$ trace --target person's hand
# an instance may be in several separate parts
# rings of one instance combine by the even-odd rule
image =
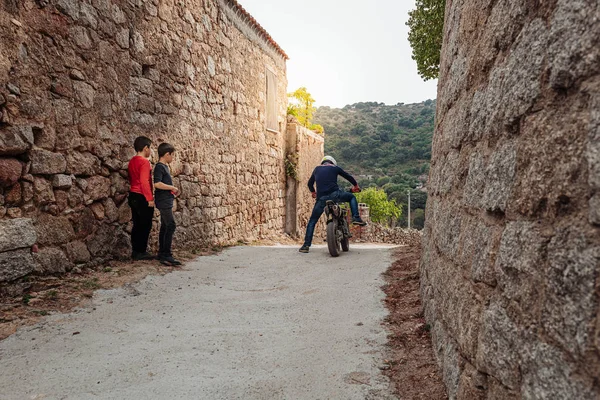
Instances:
[[[352,193],[356,193],[361,192],[360,186],[356,185],[352,187],[351,191]]]
[[[177,188],[173,186],[171,191],[172,193],[175,197],[179,196],[180,192],[181,191]]]
[[[316,199],[317,195],[317,193],[315,192],[311,192],[312,198]]]
[[[155,202],[153,201],[149,201],[148,204],[148,206],[154,208],[155,206]]]

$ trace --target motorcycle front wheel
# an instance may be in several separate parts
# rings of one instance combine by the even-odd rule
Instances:
[[[337,257],[340,253],[340,244],[337,239],[336,235],[337,225],[336,220],[328,222],[326,231],[327,235],[327,242],[329,251],[332,257]]]

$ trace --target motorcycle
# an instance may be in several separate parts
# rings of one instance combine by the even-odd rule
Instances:
[[[329,252],[332,257],[338,257],[340,254],[340,249],[344,252],[349,251],[349,240],[351,236],[348,220],[348,214],[349,210],[346,204],[341,205],[341,204],[332,200],[327,200],[326,202],[325,213],[327,218],[326,229],[326,238]],[[354,193],[359,191],[350,190]]]

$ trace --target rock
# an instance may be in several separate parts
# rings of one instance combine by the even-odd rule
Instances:
[[[64,173],[66,169],[67,163],[64,156],[59,153],[55,153],[42,149],[33,149],[30,154],[32,163],[30,172],[33,174],[44,174],[42,175],[59,174]]]
[[[75,238],[75,232],[71,223],[67,217],[58,217],[47,214],[41,214],[35,222],[35,229],[38,237],[37,242],[41,245],[58,245],[70,242]]]
[[[71,188],[73,181],[73,177],[69,175],[62,174],[58,174],[53,177],[53,179],[52,184],[55,189],[67,189]]]
[[[93,48],[93,42],[88,32],[88,29],[82,26],[73,26],[70,31],[71,38],[76,45],[85,50],[89,50]]]
[[[506,143],[492,155],[490,162],[486,170],[486,186],[483,195],[482,204],[487,210],[494,211],[505,211],[514,181],[517,155],[514,143]]]
[[[124,201],[120,206],[118,210],[118,222],[121,224],[125,224],[131,221],[132,217],[131,213],[131,209],[129,206],[127,201]]]
[[[86,80],[84,75],[80,70],[76,69],[72,69],[69,75],[71,79],[80,81],[84,81]]]
[[[18,160],[13,158],[0,158],[0,187],[7,187],[12,186],[19,181],[22,173],[23,167],[22,163]]]
[[[112,256],[121,260],[126,260],[130,258],[131,254],[130,236],[118,228],[107,225],[102,225],[98,230],[94,236],[90,237],[87,241],[87,245],[90,252],[94,257],[101,257]]]
[[[143,37],[139,32],[135,31],[134,30],[132,37],[132,49],[133,49],[135,53],[141,53],[145,50],[145,46]]]
[[[39,206],[51,203],[55,201],[54,195],[51,184],[48,180],[39,177],[35,177],[33,186],[34,198],[35,203]]]
[[[95,89],[92,86],[85,82],[79,81],[75,81],[73,84],[76,99],[80,102],[83,107],[89,109],[94,106],[94,100],[96,93]]]
[[[27,126],[10,126],[0,130],[0,155],[18,155],[26,152],[31,147],[34,142],[34,135],[31,127]]]
[[[13,186],[5,192],[5,200],[6,204],[13,205],[17,205],[21,202],[22,198],[21,184],[16,184]]]
[[[83,153],[75,152],[67,156],[67,166],[66,173],[76,175],[92,176],[100,173],[101,169],[101,164],[99,159],[93,155],[89,153]]]
[[[6,86],[6,87],[9,91],[10,92],[16,96],[20,96],[21,94],[19,87],[11,83],[7,83]]]
[[[91,28],[96,30],[98,26],[98,14],[96,10],[92,5],[85,3],[81,3],[80,14],[79,14],[81,22]]]
[[[108,197],[111,195],[111,183],[110,179],[103,177],[99,176],[95,176],[87,179],[87,188],[84,193],[92,200],[94,201]]]
[[[208,56],[207,59],[207,68],[210,75],[214,77],[216,74],[215,63],[214,59],[210,56]]]
[[[90,208],[94,214],[97,220],[103,220],[105,217],[105,213],[103,205],[100,203],[93,203],[90,207]]]
[[[83,239],[94,233],[97,227],[96,219],[92,211],[88,208],[84,208],[80,213],[74,214],[73,221],[73,225],[74,231],[79,239]]]
[[[114,202],[111,198],[109,198],[104,201],[103,205],[104,205],[105,216],[109,222],[116,222],[119,216],[118,209]]]
[[[49,126],[39,126],[37,127],[33,127],[34,138],[35,146],[46,150],[53,151],[55,147],[56,143],[56,132],[54,128]]]
[[[87,247],[84,242],[78,241],[68,243],[65,247],[66,252],[68,257],[71,262],[78,263],[85,263],[91,260],[91,256]]]
[[[29,249],[20,249],[1,253],[0,254],[0,282],[8,282],[24,276],[34,271],[35,264]]]
[[[57,0],[56,4],[56,8],[61,12],[69,16],[75,20],[79,19],[80,6],[80,2],[77,0]]]
[[[21,209],[16,207],[12,207],[14,208],[8,208],[6,212],[6,216],[10,218],[21,218],[23,214]]]
[[[20,248],[29,248],[37,241],[37,235],[31,218],[17,218],[16,219],[0,220],[0,252],[19,249]]]
[[[116,35],[115,39],[118,45],[123,49],[129,49],[130,45],[130,34],[129,29],[124,28],[119,31]]]
[[[36,264],[35,271],[41,274],[63,274],[67,271],[71,270],[74,266],[66,257],[63,251],[57,248],[41,248],[38,252],[33,254],[33,258]]]

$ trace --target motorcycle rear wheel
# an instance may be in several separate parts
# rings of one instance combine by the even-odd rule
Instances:
[[[332,257],[337,257],[340,253],[340,244],[337,239],[336,235],[337,225],[336,221],[330,221],[327,225],[327,231],[326,229],[327,237],[327,242],[329,251]]]

